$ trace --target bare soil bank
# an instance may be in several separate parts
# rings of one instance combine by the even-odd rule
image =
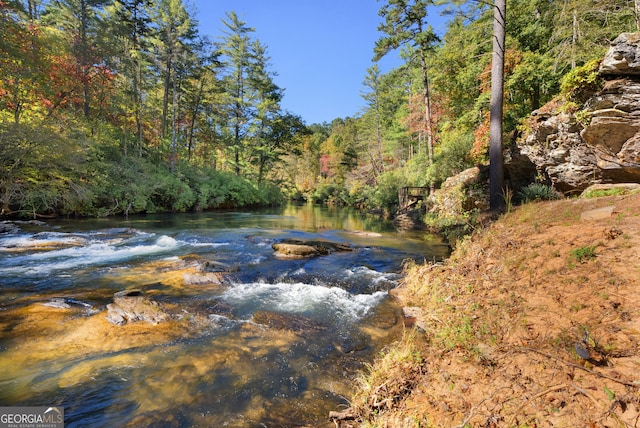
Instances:
[[[359,421],[340,421],[341,426],[423,427],[640,427],[640,194],[534,203],[519,207],[460,243],[451,258],[441,265],[409,266],[405,282],[396,294],[417,327],[404,340],[379,357],[371,372],[361,379],[359,392],[353,399],[351,412]]]

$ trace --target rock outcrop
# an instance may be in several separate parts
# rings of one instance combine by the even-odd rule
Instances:
[[[152,324],[157,324],[168,319],[169,315],[162,309],[158,303],[150,299],[140,290],[127,290],[115,293],[114,298],[114,303],[108,304],[107,307],[108,313],[106,318],[110,323],[118,325],[123,325],[129,322],[144,321],[148,322]]]
[[[542,110],[533,112],[530,121],[533,129],[518,142],[520,153],[525,156],[535,165],[538,175],[553,184],[556,189],[562,192],[581,191],[591,184],[602,180],[602,175],[597,165],[597,159],[593,148],[584,143],[580,135],[582,127],[571,113],[549,113]],[[510,166],[506,166],[506,170],[510,171]],[[530,177],[531,181],[536,177]]]
[[[606,75],[631,76],[633,75],[640,76],[640,52],[638,48],[640,41],[640,33],[623,33],[613,41],[611,47],[605,56],[600,67],[600,72]]]
[[[554,101],[532,114],[530,121],[531,131],[524,135],[518,143],[520,153],[526,156],[535,166],[538,174],[548,180],[558,190],[565,192],[579,192],[596,183],[640,182],[640,33],[621,35],[615,39],[600,66],[599,73],[606,81],[602,90],[587,100],[577,119],[576,114],[559,111],[558,102]]]

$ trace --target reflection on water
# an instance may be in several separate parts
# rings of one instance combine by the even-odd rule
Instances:
[[[64,405],[67,427],[156,426],[333,426],[327,419],[328,411],[341,408],[352,391],[353,376],[386,344],[401,335],[402,323],[397,309],[385,292],[396,285],[403,259],[441,259],[447,255],[447,247],[438,240],[421,232],[398,233],[388,224],[368,219],[348,210],[332,210],[311,205],[248,213],[217,213],[57,222],[38,226],[23,223],[21,233],[0,236],[0,405]],[[153,325],[144,321],[117,326],[107,322],[106,313],[116,291],[140,289],[170,316],[168,321]],[[301,260],[281,260],[274,256],[271,244],[287,238],[323,240],[350,244],[354,251]]]

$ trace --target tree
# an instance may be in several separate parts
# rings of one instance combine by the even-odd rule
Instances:
[[[549,42],[550,54],[555,58],[554,65],[558,72],[562,73],[581,65],[592,59],[601,57],[606,52],[609,42],[622,33],[640,29],[637,23],[636,6],[639,1],[621,0],[563,0],[554,3],[555,9],[548,25],[552,30]]]
[[[155,37],[153,41],[155,47],[163,84],[163,91],[161,125],[161,137],[165,138],[168,128],[169,101],[172,89],[175,95],[178,89],[173,85],[176,71],[181,65],[177,64],[181,59],[185,59],[191,49],[189,45],[195,40],[197,33],[196,24],[183,4],[182,0],[160,0],[154,9]]]
[[[422,73],[423,93],[425,110],[424,117],[424,122],[430,167],[433,163],[433,147],[434,143],[428,68],[428,56],[438,39],[432,28],[427,22],[427,6],[434,4],[432,0],[390,0],[380,9],[379,14],[385,21],[377,29],[385,34],[376,42],[374,50],[374,61],[377,61],[391,51],[405,45],[410,45],[420,61],[420,66]]]
[[[45,20],[48,24],[53,25],[62,30],[68,40],[75,63],[76,73],[82,86],[82,110],[85,117],[90,116],[92,78],[101,71],[99,67],[102,62],[103,52],[98,51],[96,42],[99,25],[98,11],[106,4],[108,0],[54,0],[47,9],[45,16]]]
[[[230,136],[231,140],[229,145],[233,152],[233,167],[236,175],[240,175],[241,169],[241,157],[243,141],[248,132],[251,118],[250,109],[251,105],[250,94],[247,85],[247,79],[251,62],[249,49],[250,41],[250,34],[255,30],[239,19],[236,13],[232,11],[226,14],[227,19],[222,22],[226,28],[220,47],[221,59],[226,64],[227,73],[224,79],[227,93],[229,97],[228,116],[231,131]]]
[[[367,75],[365,76],[364,85],[369,91],[362,96],[368,103],[369,110],[372,111],[374,124],[375,136],[375,154],[372,154],[370,150],[367,150],[372,163],[372,167],[376,177],[384,171],[383,145],[382,126],[382,101],[381,74],[378,65],[376,64],[367,70]]]
[[[495,211],[501,209],[504,205],[503,192],[504,174],[503,170],[502,135],[503,126],[504,72],[505,44],[506,0],[495,0],[494,7],[493,43],[492,56],[492,75],[490,117],[490,146],[489,150],[490,164],[490,210]]]
[[[152,4],[152,0],[115,0],[115,12],[111,22],[114,24],[116,36],[119,40],[121,50],[116,58],[115,69],[123,73],[129,79],[129,95],[133,109],[133,114],[135,125],[135,131],[138,147],[138,155],[142,157],[144,133],[143,135],[144,121],[143,115],[144,109],[144,89],[148,65],[148,40],[151,20],[149,11]],[[127,146],[125,142],[125,154],[127,151]]]
[[[187,126],[186,136],[187,156],[188,161],[192,163],[196,149],[196,141],[206,141],[208,137],[215,134],[216,122],[222,116],[218,110],[219,104],[218,99],[222,91],[217,74],[220,64],[216,56],[207,50],[209,46],[205,39],[201,39],[196,44],[189,74],[184,82],[183,97],[185,104],[185,122]],[[203,149],[208,153],[206,145]],[[201,159],[205,162],[209,159]]]
[[[254,143],[250,147],[250,157],[258,166],[257,180],[259,184],[263,180],[267,167],[280,157],[279,149],[292,139],[296,128],[301,129],[301,120],[295,116],[281,117],[280,110],[280,102],[283,96],[283,91],[274,83],[273,74],[268,70],[269,62],[266,46],[256,40],[251,43],[250,49],[251,57],[251,66],[249,70],[248,83],[254,94],[255,114],[252,130]]]

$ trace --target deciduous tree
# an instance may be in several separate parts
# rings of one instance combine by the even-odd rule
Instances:
[[[405,45],[409,45],[419,61],[422,74],[423,91],[425,111],[424,125],[430,166],[433,164],[433,125],[431,113],[431,106],[429,76],[428,57],[438,39],[427,20],[427,6],[433,5],[433,0],[390,0],[380,9],[379,15],[385,19],[378,29],[385,34],[376,42],[374,50],[374,58],[376,62],[391,51]]]

